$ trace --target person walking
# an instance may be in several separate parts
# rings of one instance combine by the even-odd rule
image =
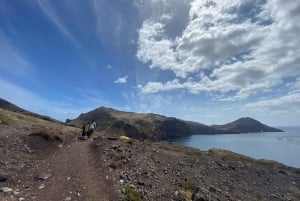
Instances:
[[[86,123],[84,123],[82,127],[82,137],[85,137],[86,135],[85,129],[86,125]]]
[[[92,139],[91,138],[96,127],[96,122],[93,120],[90,125],[89,127],[88,138],[88,139]]]
[[[90,124],[89,121],[86,125],[85,123],[84,132],[84,138],[87,136],[89,131]]]

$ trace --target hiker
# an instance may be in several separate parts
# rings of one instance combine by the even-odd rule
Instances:
[[[86,137],[87,136],[89,131],[90,123],[88,122],[85,126],[84,131],[85,135],[83,136]]]
[[[89,127],[88,138],[90,139],[91,138],[96,127],[96,124],[94,120],[93,120]]]
[[[85,137],[86,135],[85,129],[86,127],[86,123],[84,123],[82,127],[82,137]]]

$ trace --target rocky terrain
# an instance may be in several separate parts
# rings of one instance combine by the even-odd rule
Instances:
[[[80,127],[89,121],[94,120],[97,124],[97,130],[106,133],[113,133],[118,136],[123,135],[139,139],[149,139],[153,141],[158,141],[166,139],[184,137],[196,134],[231,134],[257,132],[282,132],[281,130],[267,126],[256,120],[248,117],[239,119],[233,122],[223,125],[216,125],[210,126],[196,122],[186,121],[171,117],[167,117],[155,114],[141,114],[130,112],[124,112],[109,108],[101,107],[85,114],[81,114],[78,118],[66,121],[69,125],[73,125]]]
[[[145,141],[115,137],[114,133],[102,133],[96,132],[93,141],[79,140],[81,129],[21,113],[0,109],[0,201],[50,201],[57,200],[68,201],[72,200],[87,201],[114,201],[123,200],[130,201],[191,200],[195,201],[226,200],[300,200],[300,169],[288,167],[273,161],[255,160],[245,156],[222,150],[214,149],[206,152],[194,149],[161,142]]]

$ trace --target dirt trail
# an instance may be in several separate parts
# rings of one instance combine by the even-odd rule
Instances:
[[[40,172],[50,172],[51,176],[47,180],[35,183],[34,189],[36,189],[31,196],[31,200],[44,201],[51,201],[55,200],[59,201],[70,200],[97,201],[112,201],[117,200],[116,195],[116,191],[114,190],[111,178],[108,174],[107,169],[100,166],[95,160],[95,154],[91,151],[90,142],[86,141],[77,141],[65,147],[60,148],[48,161],[44,161],[38,170]]]

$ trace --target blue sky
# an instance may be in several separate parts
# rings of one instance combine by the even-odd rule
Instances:
[[[276,126],[299,125],[300,109],[300,2],[291,0],[284,1],[278,0],[247,0],[243,1],[233,0],[214,1],[210,0],[126,0],[119,1],[99,0],[74,1],[42,0],[32,1],[4,0],[0,2],[0,96],[26,109],[64,121],[67,118],[75,118],[81,113],[103,106],[126,111],[155,113],[210,124],[220,124],[235,120],[240,117],[250,116],[268,124]]]

